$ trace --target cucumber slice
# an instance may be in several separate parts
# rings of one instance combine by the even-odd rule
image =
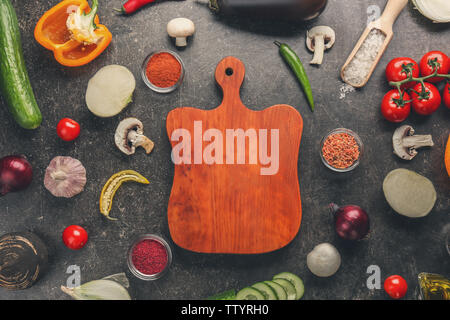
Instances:
[[[278,298],[278,300],[287,300],[287,294],[285,289],[279,284],[275,282],[271,281],[264,281],[264,283],[266,283],[268,285],[275,291]]]
[[[291,282],[287,280],[282,278],[277,278],[279,279],[273,279],[272,281],[282,286],[286,292],[287,296],[287,300],[295,300],[296,298],[296,291],[294,286]]]
[[[294,285],[296,293],[296,298],[297,300],[301,299],[304,293],[304,285],[302,280],[296,275],[292,273],[288,272],[283,272],[274,276],[274,279],[279,279],[279,278],[288,280],[290,282]]]
[[[267,300],[278,300],[278,297],[274,289],[273,289],[268,285],[263,282],[258,282],[251,286],[254,288],[258,290],[264,295],[266,301]]]
[[[265,300],[265,298],[263,294],[258,290],[254,288],[250,287],[247,287],[242,289],[237,293],[236,298],[236,300]]]

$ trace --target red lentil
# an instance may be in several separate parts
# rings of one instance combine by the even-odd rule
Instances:
[[[163,244],[155,240],[145,239],[136,244],[132,250],[132,262],[136,269],[140,272],[147,275],[151,275],[156,274],[162,271],[166,266],[168,262],[168,256],[167,251]]]
[[[355,138],[351,135],[347,133],[335,133],[327,137],[323,145],[322,151],[323,157],[328,164],[333,167],[339,169],[345,169],[353,165],[358,159],[360,155],[360,150],[357,142]]]

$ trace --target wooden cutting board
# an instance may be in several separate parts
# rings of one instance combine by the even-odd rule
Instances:
[[[168,207],[168,222],[172,239],[178,246],[195,252],[210,253],[254,254],[274,251],[288,244],[298,233],[302,215],[297,163],[303,127],[302,117],[293,107],[286,105],[276,105],[261,111],[249,110],[240,100],[240,90],[245,74],[244,64],[235,57],[227,57],[218,64],[215,74],[216,80],[223,92],[223,100],[220,106],[212,110],[204,110],[187,107],[174,109],[167,116],[167,131],[172,147],[172,160],[175,164],[174,179]]]

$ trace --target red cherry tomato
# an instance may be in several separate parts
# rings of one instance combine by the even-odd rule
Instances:
[[[405,120],[409,116],[411,108],[411,103],[407,102],[402,106],[399,105],[394,101],[400,99],[400,95],[398,89],[393,89],[387,93],[384,97],[382,101],[381,107],[381,111],[385,119],[391,122],[397,123]],[[408,101],[412,98],[405,92],[403,92],[403,100]]]
[[[406,79],[408,75],[403,68],[411,63],[412,74],[415,78],[419,77],[419,67],[416,61],[410,58],[406,57],[400,57],[394,59],[390,61],[386,67],[385,73],[387,78],[388,82],[397,82]],[[417,82],[412,81],[406,83],[401,86],[402,89],[410,88],[414,86]]]
[[[450,109],[450,82],[447,82],[447,83],[444,88],[443,95],[443,99],[446,106],[446,107]]]
[[[64,244],[70,249],[74,250],[78,250],[82,248],[86,243],[88,239],[88,234],[85,229],[80,226],[76,225],[71,225],[65,229],[62,236]]]
[[[385,280],[384,285],[384,289],[389,296],[394,299],[399,299],[405,296],[408,288],[407,283],[404,278],[398,275],[392,275]]]
[[[423,56],[420,62],[420,72],[422,76],[427,76],[433,73],[434,69],[429,63],[430,60],[437,59],[437,62],[441,65],[438,69],[438,73],[443,74],[448,74],[450,70],[450,61],[446,54],[440,51],[430,51]],[[427,82],[436,83],[445,79],[443,78],[437,77],[433,77],[426,80]]]
[[[421,115],[430,115],[436,111],[439,107],[441,103],[441,97],[439,92],[437,88],[433,84],[424,82],[425,90],[428,94],[428,99],[421,99],[417,93],[422,93],[422,85],[419,83],[414,86],[411,92],[411,98],[413,99],[412,106],[415,112]]]
[[[79,136],[80,132],[80,125],[75,121],[71,119],[67,118],[62,118],[64,119],[61,119],[57,126],[57,133],[60,138],[65,141],[70,141],[74,140]]]

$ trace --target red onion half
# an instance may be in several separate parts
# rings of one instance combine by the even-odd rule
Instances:
[[[22,190],[29,186],[32,180],[33,173],[32,172],[32,168],[29,162],[22,156],[8,156],[0,159],[0,197],[10,192],[14,192]]]
[[[342,238],[348,240],[359,240],[363,238],[368,234],[370,225],[369,218],[367,214],[363,209],[358,206],[354,205],[348,205],[340,207],[333,203],[329,205],[331,211],[334,215],[335,224],[335,228],[338,235]]]

